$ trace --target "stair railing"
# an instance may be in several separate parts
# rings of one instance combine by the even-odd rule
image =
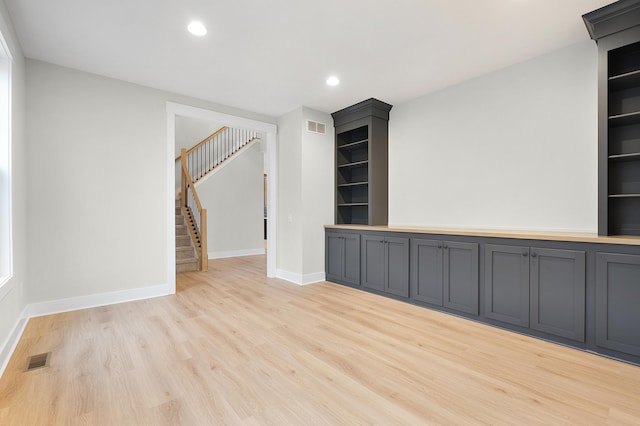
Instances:
[[[198,143],[186,151],[187,167],[193,182],[196,183],[224,161],[238,152],[250,143],[258,138],[257,132],[243,129],[230,128],[226,126],[221,128]],[[177,160],[181,158],[185,155],[181,153],[176,159]]]
[[[187,222],[187,226],[198,255],[199,271],[208,271],[207,231],[207,210],[203,208],[187,167],[187,151],[183,148],[181,152],[181,163],[182,167],[181,178],[181,195],[180,204],[182,212]]]

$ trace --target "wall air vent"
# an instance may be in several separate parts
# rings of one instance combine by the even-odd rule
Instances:
[[[313,133],[322,134],[322,135],[326,134],[326,124],[309,120],[307,120],[307,131]]]

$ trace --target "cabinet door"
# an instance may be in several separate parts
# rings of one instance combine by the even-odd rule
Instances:
[[[343,234],[343,258],[344,264],[343,281],[356,286],[360,285],[360,234]]]
[[[409,297],[409,238],[386,237],[386,258],[385,267],[386,271],[385,282],[385,292],[406,298]]]
[[[530,328],[574,340],[584,342],[585,336],[585,252],[577,251],[553,249],[531,248],[530,253],[530,289],[531,305]]]
[[[596,345],[634,355],[640,355],[640,304],[640,256],[604,253],[596,253]]]
[[[361,243],[362,249],[362,266],[361,270],[362,286],[368,288],[383,291],[385,290],[385,265],[386,255],[384,238],[379,236],[362,235]]]
[[[529,327],[529,247],[523,247],[487,244],[485,248],[485,309],[486,317],[515,325]]]
[[[453,309],[475,315],[478,315],[478,244],[474,243],[448,242],[443,242],[444,258],[443,276],[444,282],[444,306]]]
[[[413,299],[423,302],[439,306],[443,306],[443,286],[442,279],[443,275],[442,270],[443,261],[442,254],[442,242],[434,240],[420,239],[412,239],[411,246],[411,273],[410,284]]]
[[[341,234],[333,232],[326,232],[326,276],[327,281],[341,281],[344,275],[344,240]]]

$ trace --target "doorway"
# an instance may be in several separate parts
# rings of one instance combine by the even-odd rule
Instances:
[[[168,210],[169,225],[173,224],[174,220],[175,180],[175,121],[177,116],[223,123],[231,127],[237,127],[266,134],[265,173],[268,177],[266,181],[266,192],[265,199],[266,203],[267,229],[267,277],[274,277],[276,272],[276,238],[272,238],[276,235],[276,227],[277,221],[272,219],[277,218],[276,191],[277,176],[276,163],[276,136],[277,126],[273,124],[190,106],[175,103],[167,102],[167,137],[168,159],[167,163],[169,179],[167,194],[168,205],[172,208]],[[172,253],[170,258],[174,257],[175,245],[175,229],[168,229],[168,234],[171,241],[170,246]],[[175,293],[175,279],[173,285]],[[173,272],[175,276],[175,264]]]

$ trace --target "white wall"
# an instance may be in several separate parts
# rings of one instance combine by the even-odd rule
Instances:
[[[526,230],[597,231],[597,48],[591,40],[581,43],[420,98],[394,107],[391,111],[389,127],[389,225],[409,226],[484,228]]]
[[[263,211],[264,201],[263,173],[264,163],[264,154],[260,151],[260,143],[254,143],[251,147],[235,157],[227,164],[212,176],[197,186],[198,194],[203,207],[207,209],[208,227],[208,250],[209,258],[214,258],[253,254],[264,253]]]
[[[24,134],[25,128],[25,69],[24,58],[19,45],[4,2],[0,2],[0,31],[3,35],[13,58],[12,69],[11,105],[12,113],[11,127],[12,135],[11,139],[12,205],[13,263],[13,276],[0,289],[0,374],[3,369],[19,336],[24,321],[20,321],[21,313],[25,306],[24,289],[27,282],[27,179],[26,143]]]
[[[282,277],[301,284],[324,280],[324,225],[333,223],[333,170],[334,166],[333,121],[330,115],[301,106],[279,119],[278,154],[279,186],[278,191],[279,214],[278,223],[278,269]],[[327,134],[323,136],[306,132],[306,119],[327,123]]]
[[[302,258],[302,183],[301,179],[302,171],[302,151],[301,138],[302,106],[283,116],[278,119],[278,129],[277,152],[278,183],[277,194],[278,199],[277,238],[277,270],[301,275],[303,271]]]
[[[28,294],[30,303],[165,285],[173,279],[164,267],[174,262],[173,256],[169,257],[172,225],[167,222],[167,214],[173,206],[167,204],[167,143],[166,102],[170,101],[272,123],[271,118],[57,66],[33,60],[27,60],[27,76],[28,152],[31,172],[28,189],[30,210],[28,215],[30,272]]]
[[[224,123],[217,123],[193,118],[189,117],[177,116],[175,122],[175,145],[176,156],[179,155],[182,148],[189,149],[224,126]]]
[[[302,135],[302,195],[303,217],[303,268],[305,276],[323,274],[325,269],[324,232],[324,225],[334,223],[334,134],[333,119],[330,114],[317,111],[307,108],[303,108]],[[306,120],[326,123],[326,134],[322,135],[306,132]]]

